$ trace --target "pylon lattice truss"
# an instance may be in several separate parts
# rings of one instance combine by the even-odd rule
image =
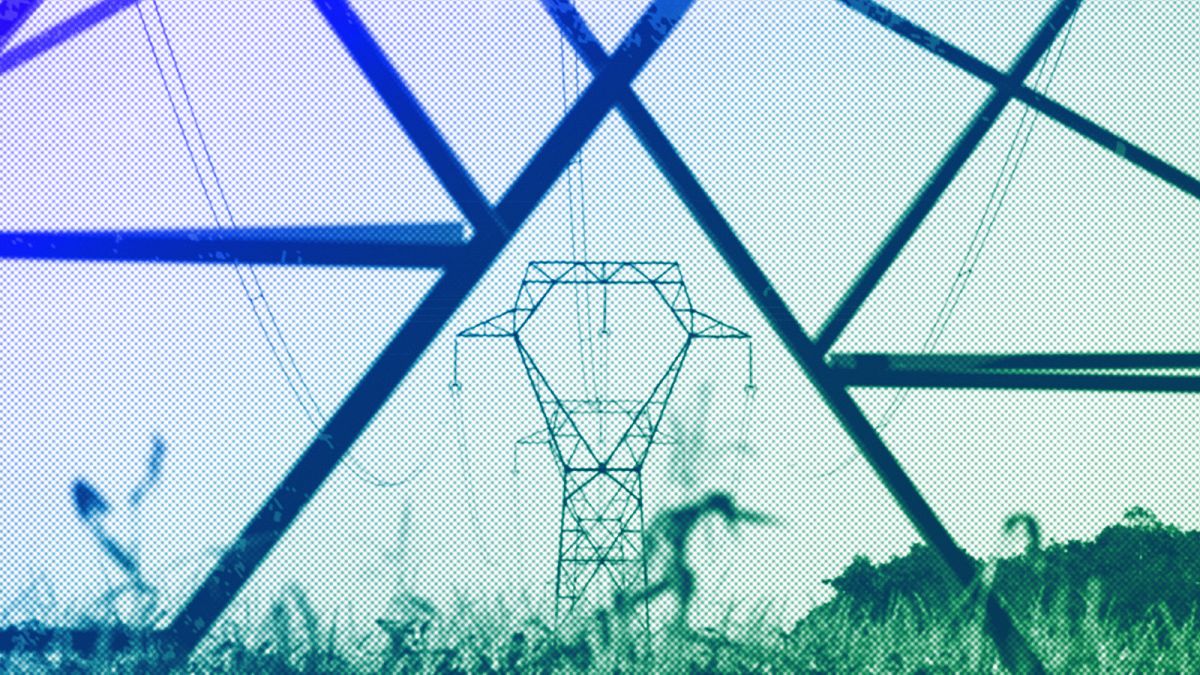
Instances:
[[[546,433],[536,435],[550,446],[562,479],[560,538],[556,576],[556,623],[586,598],[604,601],[604,589],[642,598],[649,583],[644,541],[644,507],[642,473],[650,448],[654,443],[667,405],[693,341],[700,339],[750,339],[750,334],[694,309],[678,263],[654,261],[535,261],[528,264],[513,308],[458,332],[458,338],[511,338],[516,346],[544,420]],[[680,346],[645,398],[564,398],[556,392],[521,336],[550,293],[559,286],[601,286],[605,295],[605,326],[607,322],[607,296],[610,287],[649,286],[684,333]],[[607,426],[622,431],[613,439],[605,439],[602,431]],[[648,629],[648,607],[642,603]],[[455,383],[457,379],[457,345],[456,341]]]

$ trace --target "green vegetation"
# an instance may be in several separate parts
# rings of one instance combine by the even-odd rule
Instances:
[[[189,673],[566,673],[570,672],[789,673],[946,673],[999,671],[999,659],[982,626],[986,593],[996,592],[1052,673],[1200,672],[1200,534],[1165,525],[1143,508],[1130,509],[1123,522],[1104,529],[1094,540],[1042,545],[1036,521],[1022,513],[1008,519],[1006,530],[1024,530],[1028,545],[1020,556],[978,562],[980,577],[972,587],[961,591],[939,558],[926,545],[914,545],[907,554],[878,564],[859,556],[828,582],[836,595],[787,630],[775,629],[764,611],[757,621],[693,630],[683,618],[692,585],[681,551],[686,535],[679,524],[713,512],[732,524],[765,519],[737,509],[725,495],[712,495],[662,517],[656,537],[667,550],[666,576],[649,590],[656,608],[672,606],[677,615],[654,636],[650,657],[638,632],[633,598],[615,598],[612,606],[594,612],[574,634],[556,637],[543,618],[530,611],[520,612],[501,602],[485,607],[464,602],[447,612],[413,596],[395,599],[392,616],[367,627],[344,626],[319,618],[299,588],[289,588],[271,605],[261,626],[227,620],[218,626],[189,666]],[[0,672],[160,672],[153,649],[136,646],[132,649],[116,650],[113,635],[103,638],[91,658],[78,657],[63,640],[0,657]]]
[[[1200,532],[1184,532],[1160,522],[1145,508],[1132,508],[1122,523],[1105,528],[1093,541],[1073,541],[1041,547],[1036,521],[1022,514],[1009,519],[1005,529],[1025,526],[1029,543],[1023,555],[979,563],[979,583],[964,592],[958,589],[950,572],[930,548],[915,544],[907,555],[876,565],[859,556],[836,578],[826,581],[838,591],[834,599],[810,612],[789,635],[791,651],[816,670],[834,672],[990,672],[998,660],[990,640],[983,634],[984,592],[994,590],[1026,634],[1051,672],[1200,672]]]

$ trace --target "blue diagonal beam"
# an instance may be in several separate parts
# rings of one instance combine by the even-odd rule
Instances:
[[[441,278],[368,369],[219,562],[161,637],[163,653],[173,653],[177,663],[188,656],[338,464],[509,240],[516,233],[614,103],[668,35],[692,3],[678,0],[653,1],[619,46],[612,64],[591,82],[561,122],[539,148],[495,209],[489,208],[475,184],[359,18],[344,1],[315,0],[318,9],[475,230],[475,236],[458,261],[446,268]]]
[[[1013,91],[1016,99],[1086,138],[1115,153],[1142,169],[1191,196],[1200,200],[1200,179],[1179,169],[1146,150],[1027,86],[1015,87],[1005,74],[979,59],[871,0],[839,0],[849,7],[908,41],[997,88]]]
[[[444,267],[463,253],[463,226],[459,223],[412,223],[408,224],[359,226],[354,225],[182,230],[146,230],[79,232],[0,232],[0,258],[93,261],[129,261],[171,263],[381,267]]]
[[[2,51],[11,39],[24,23],[41,5],[43,0],[17,0],[13,2],[6,2],[0,8],[0,51]]]
[[[571,111],[550,135],[543,147],[532,158],[498,204],[497,212],[510,221],[520,214],[529,214],[545,195],[551,182],[555,180],[622,94],[627,91],[632,80],[693,4],[693,0],[657,0],[653,1],[605,66],[579,97]],[[578,110],[580,116],[579,125],[587,130],[587,137],[571,132],[572,118]]]
[[[345,0],[314,0],[314,4],[392,116],[404,129],[409,138],[468,222],[476,229],[475,235],[492,242],[503,241],[514,228],[502,222],[464,166],[377,42],[361,19]]]
[[[935,549],[963,584],[971,583],[976,573],[973,560],[957,545],[841,383],[823,362],[824,351],[811,341],[741,241],[632,90],[626,90],[618,100],[618,108],[635,134],[793,357],[804,370],[920,535]],[[995,596],[989,594],[986,607],[989,629],[1007,666],[1025,672],[1044,672],[1042,665]],[[573,6],[563,0],[542,0],[544,6],[592,71],[604,68],[607,58],[604,50]],[[1056,6],[1024,52],[1027,57],[1037,47],[1045,51],[1074,9],[1076,3],[1065,1]]]
[[[129,6],[136,4],[140,0],[103,0],[63,21],[12,49],[0,52],[0,76],[16,68],[110,18]],[[0,48],[3,47],[16,29],[6,35],[4,28],[0,27]],[[41,3],[34,2],[17,10],[19,12],[27,10],[32,14],[32,7]]]
[[[948,188],[959,171],[977,148],[1041,57],[1045,54],[1078,7],[1080,0],[1060,0],[1022,51],[1002,82],[988,98],[920,191],[826,320],[816,339],[816,345],[822,353],[828,352],[915,233],[921,223]]]

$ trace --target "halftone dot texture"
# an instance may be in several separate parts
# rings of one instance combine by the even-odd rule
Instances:
[[[1198,405],[1189,393],[854,389],[844,401],[821,392],[846,389],[811,344],[946,162],[994,88],[935,47],[887,24],[872,3],[695,3],[632,82],[620,108],[597,96],[603,117],[559,173],[527,173],[597,76],[538,2],[358,2],[348,5],[403,86],[382,86],[359,66],[364,47],[332,31],[326,2],[211,6],[187,0],[128,6],[47,1],[0,53],[0,139],[11,196],[0,202],[5,258],[23,258],[21,232],[189,232],[324,239],[344,227],[344,241],[434,243],[416,227],[443,224],[492,235],[470,199],[393,113],[404,86],[470,181],[518,234],[493,251],[483,238],[422,269],[318,267],[281,255],[278,265],[138,263],[54,254],[2,262],[4,350],[0,350],[0,441],[15,449],[0,473],[0,515],[15,542],[1,560],[0,620],[76,624],[85,616],[179,631],[178,614],[255,515],[292,467],[324,452],[311,441],[363,382],[384,377],[395,387],[353,432],[348,455],[276,534],[279,542],[245,584],[215,591],[229,607],[217,627],[182,626],[187,635],[209,635],[199,658],[303,669],[307,652],[338,650],[337,667],[515,668],[611,666],[644,648],[643,623],[603,601],[556,616],[556,559],[602,575],[617,574],[603,556],[642,555],[657,668],[990,669],[1001,653],[984,632],[980,606],[964,599],[938,619],[911,585],[884,599],[883,622],[853,601],[885,579],[951,578],[940,565],[870,575],[931,531],[885,484],[911,478],[957,546],[984,561],[986,583],[1009,583],[993,562],[1015,545],[1001,526],[1013,512],[1033,513],[1047,542],[1093,537],[1136,505],[1189,530],[1200,525],[1189,495]],[[1024,82],[1086,118],[1083,123],[1044,104],[1009,102],[937,195],[832,344],[837,352],[1194,352],[1198,188],[1146,159],[1143,149],[1192,174],[1200,170],[1195,127],[1194,8],[1084,4]],[[555,467],[554,434],[613,440],[612,429],[563,427],[546,404],[551,386],[584,419],[604,397],[644,403],[683,340],[668,311],[612,288],[559,286],[529,325],[527,346],[547,375],[539,384],[511,340],[454,341],[455,333],[509,306],[530,260],[679,261],[695,306],[754,336],[754,389],[744,347],[696,340],[660,419],[642,478],[645,524],[627,520],[634,482],[565,480]],[[966,10],[919,1],[888,6],[1003,74],[1056,4],[1033,0]],[[1055,614],[1014,608],[1019,629],[1050,670],[1073,669],[1088,649],[1059,650]],[[606,54],[618,48],[647,3],[578,2],[578,10]],[[378,358],[411,316],[439,330],[405,346],[411,365]],[[154,437],[164,438],[164,464],[142,504],[128,501],[145,479]],[[76,514],[69,497],[81,480],[113,509]],[[871,470],[871,437],[887,441],[903,473]],[[544,181],[524,205],[501,201],[519,180]],[[1149,658],[1105,623],[1097,641]],[[112,16],[68,31],[97,7]],[[457,283],[475,288],[461,299],[438,290]],[[617,414],[637,426],[657,416]]]

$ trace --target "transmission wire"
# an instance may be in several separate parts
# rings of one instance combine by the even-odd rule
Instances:
[[[253,265],[243,263],[235,257],[232,263],[244,292],[251,305],[257,324],[267,341],[277,365],[310,424],[318,431],[324,426],[325,417],[298,365],[290,347],[280,327]],[[187,88],[157,0],[152,0],[152,6],[166,46],[174,76],[178,82],[191,120],[223,210],[232,228],[237,226],[230,204],[222,185]],[[221,222],[213,196],[203,176],[199,161],[189,139],[179,110],[169,85],[162,61],[154,44],[141,2],[135,4],[148,44],[175,120],[219,235],[223,237],[227,226]],[[402,480],[383,480],[363,464],[350,452],[345,454],[346,465],[360,481],[379,488],[393,488],[407,485],[424,470],[432,453],[427,451],[425,460]]]
[[[598,402],[603,394],[607,393],[608,358],[607,341],[601,341],[601,364],[598,370],[596,364],[596,349],[592,335],[594,326],[590,287],[584,285],[584,306],[580,304],[580,285],[574,285],[573,292],[581,378],[586,394],[590,391],[592,400]],[[569,254],[572,261],[587,263],[589,259],[586,201],[583,167],[583,147],[568,163],[565,171],[569,241]],[[561,99],[564,114],[569,111],[573,99],[568,90],[567,49],[565,38],[560,35],[559,44]],[[581,88],[580,63],[578,55],[573,55],[573,96],[577,98]],[[518,460],[518,447],[522,444],[518,441],[513,444],[513,463],[511,474],[514,480],[519,475]],[[575,182],[578,181],[579,205],[579,219],[578,237],[576,227]],[[603,444],[603,425],[604,415],[599,415],[600,435]]]
[[[946,332],[996,223],[1032,136],[1033,131],[1041,112],[1026,106],[1022,110],[1015,133],[1009,145],[999,174],[995,182],[951,286],[922,345],[922,352],[927,354],[932,352]],[[1043,94],[1048,93],[1059,65],[1078,12],[1069,21],[1052,64],[1048,56],[1042,60],[1035,81],[1034,90],[1041,89]],[[910,390],[901,388],[895,393],[878,426],[883,429],[892,421]],[[1041,85],[1042,77],[1049,63],[1050,67],[1045,83]],[[1024,125],[1028,118],[1029,126]]]
[[[1032,135],[1033,128],[1041,114],[1038,110],[1025,106],[1022,111],[1016,130],[1007,150],[1000,172],[997,177],[952,284],[922,344],[922,353],[929,354],[944,334],[959,303],[996,222]],[[1071,16],[1043,86],[1041,80],[1051,59],[1047,56],[1042,58],[1033,89],[1042,88],[1042,94],[1047,94],[1063,54],[1078,12]],[[863,456],[857,451],[851,451],[833,467],[800,479],[802,484],[826,479],[840,473]],[[889,426],[907,396],[909,389],[896,390],[875,428],[881,431]],[[1027,117],[1030,125],[1024,128]],[[1009,169],[1010,158],[1013,164]]]
[[[567,204],[571,261],[587,263],[589,258],[585,192],[584,187],[583,156],[584,150],[582,146],[566,167],[567,189]],[[579,285],[574,285],[573,292],[575,311],[577,339],[582,380],[585,396],[590,392],[592,400],[598,401],[601,395],[597,373],[593,326],[590,285],[585,285],[581,292]],[[580,60],[573,50],[573,93],[568,96],[568,77],[566,61],[567,47],[565,37],[560,34],[560,75],[562,106],[564,115],[569,111],[571,102],[578,98],[581,87]],[[579,230],[578,243],[576,238],[575,201],[575,182],[578,181],[579,203]],[[584,295],[584,308],[580,306],[580,293]]]

